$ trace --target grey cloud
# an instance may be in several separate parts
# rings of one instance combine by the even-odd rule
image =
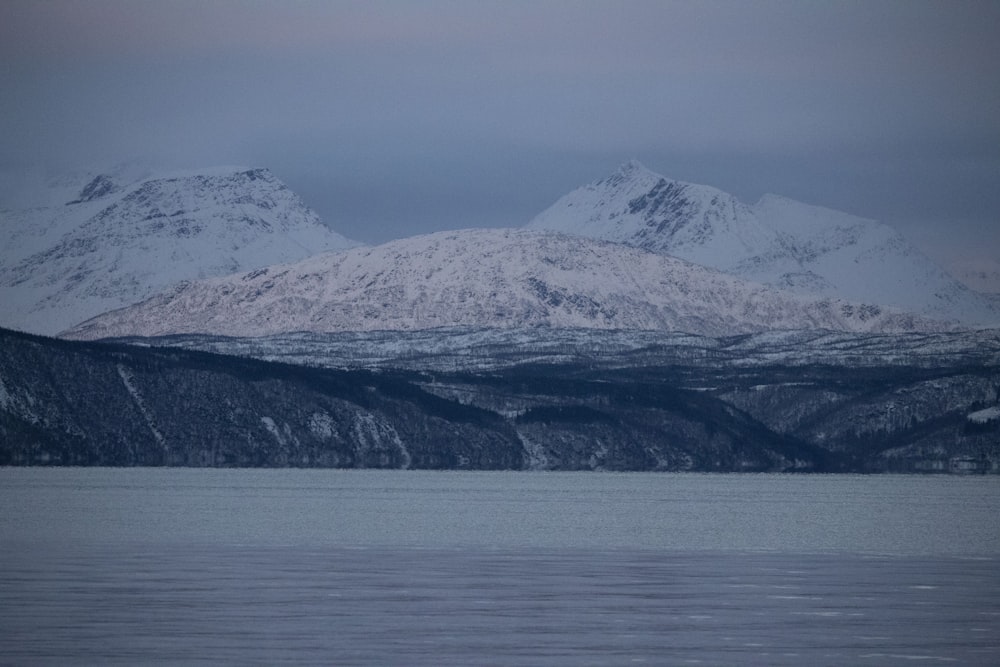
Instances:
[[[921,229],[953,219],[973,220],[989,239],[1000,215],[1000,85],[1000,4],[986,2],[500,2],[211,2],[136,3],[105,0],[39,3],[9,0],[0,7],[0,54],[7,65],[0,73],[0,171],[35,164],[70,167],[152,155],[173,164],[257,163],[271,166],[342,232],[369,242],[448,227],[521,223],[572,187],[604,175],[632,156],[675,178],[717,185],[751,201],[769,191]]]

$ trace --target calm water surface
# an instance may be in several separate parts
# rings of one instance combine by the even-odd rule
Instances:
[[[578,665],[585,664],[827,665],[1000,664],[1000,479],[977,477],[719,475],[143,469],[0,469],[0,664],[200,664]]]

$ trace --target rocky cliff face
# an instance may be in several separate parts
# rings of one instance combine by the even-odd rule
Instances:
[[[294,366],[187,350],[59,341],[0,331],[0,464],[381,467],[418,468],[758,471],[771,470],[831,471],[1000,470],[999,367],[991,355],[968,365],[961,350],[930,367],[812,363],[806,354],[784,365],[765,355],[745,364],[732,355],[678,353],[679,348],[655,347],[637,355],[616,354],[614,363],[555,353],[503,367],[446,371],[447,364],[433,365],[434,371],[338,370]]]

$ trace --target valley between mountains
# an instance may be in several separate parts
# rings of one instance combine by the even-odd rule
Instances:
[[[28,211],[1,212],[10,242],[0,258],[0,464],[379,467],[457,469],[933,472],[1000,472],[1000,332],[996,300],[953,279],[886,225],[772,196],[749,206],[714,188],[671,181],[632,161],[610,176],[568,194],[524,228],[458,230],[363,247],[333,232],[267,170],[236,168],[143,176],[87,175],[70,199]]]

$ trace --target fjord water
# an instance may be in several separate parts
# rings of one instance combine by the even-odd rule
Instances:
[[[380,471],[4,468],[0,470],[0,644],[10,664],[256,664],[559,665],[612,664],[801,665],[945,663],[983,665],[1000,664],[1000,479],[994,477],[836,476]]]

